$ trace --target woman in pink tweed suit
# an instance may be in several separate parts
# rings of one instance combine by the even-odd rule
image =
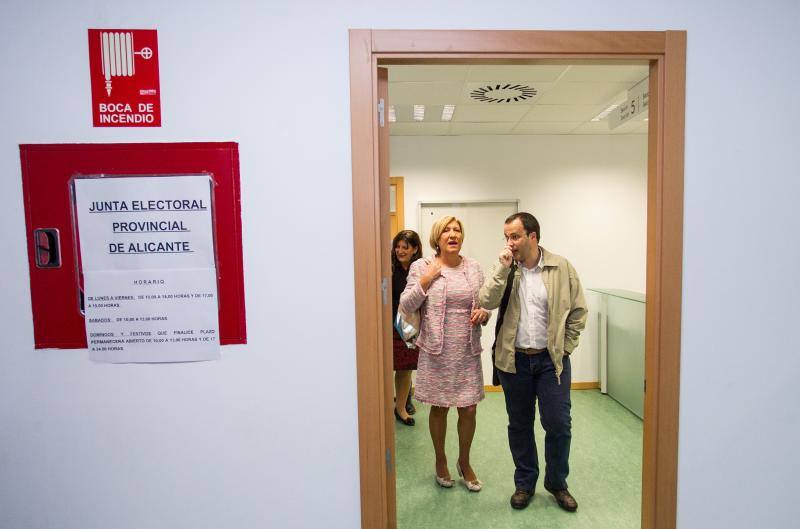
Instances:
[[[489,313],[478,306],[478,292],[483,282],[483,274],[477,261],[460,255],[464,234],[462,223],[454,217],[448,216],[439,220],[432,229],[430,243],[437,255],[433,258],[416,260],[410,267],[406,287],[400,298],[400,309],[407,314],[420,309],[421,320],[420,329],[416,344],[420,351],[414,398],[421,402],[430,404],[429,427],[435,453],[436,482],[442,487],[451,488],[455,482],[450,477],[445,450],[447,416],[450,406],[458,409],[459,458],[456,467],[469,491],[479,492],[482,485],[471,466],[469,456],[476,425],[476,405],[484,397],[481,361],[481,326],[489,319]]]

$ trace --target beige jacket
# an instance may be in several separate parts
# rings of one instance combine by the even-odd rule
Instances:
[[[540,246],[543,256],[543,268],[542,277],[547,292],[548,304],[547,347],[556,370],[556,375],[560,382],[560,375],[563,370],[563,357],[565,352],[569,354],[577,347],[580,332],[585,326],[587,315],[586,303],[578,275],[572,265],[563,257],[549,252]],[[513,279],[512,290],[502,326],[498,335],[495,353],[495,364],[497,369],[509,373],[516,373],[515,362],[515,343],[520,314],[520,306],[518,290],[521,272],[517,267]],[[492,272],[486,279],[479,293],[479,305],[488,310],[499,307],[509,274],[510,268],[497,263]]]

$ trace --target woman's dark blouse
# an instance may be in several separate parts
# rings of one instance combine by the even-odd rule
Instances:
[[[397,315],[400,297],[406,286],[408,273],[408,270],[404,269],[402,265],[394,267],[392,275],[392,323],[394,324]]]

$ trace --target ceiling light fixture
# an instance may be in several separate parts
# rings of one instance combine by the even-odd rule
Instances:
[[[424,121],[425,107],[424,105],[413,105],[413,117],[414,121]]]
[[[611,105],[590,120],[593,122],[597,122],[605,118],[612,112],[620,106],[620,103],[616,103]]]
[[[396,122],[396,113],[394,105],[390,105],[389,108],[388,119],[390,123],[392,123]]]
[[[444,105],[441,117],[441,121],[450,121],[452,120],[455,108],[455,105],[451,104],[446,104],[448,105]]]

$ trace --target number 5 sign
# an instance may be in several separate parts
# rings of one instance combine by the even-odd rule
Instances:
[[[161,127],[161,116],[157,35],[155,30],[108,29],[88,29],[90,75],[91,79],[93,123],[95,127]]]
[[[630,120],[649,108],[649,76],[638,83],[627,92],[627,100],[619,105],[617,109],[609,116],[609,128],[612,130],[624,123]]]

